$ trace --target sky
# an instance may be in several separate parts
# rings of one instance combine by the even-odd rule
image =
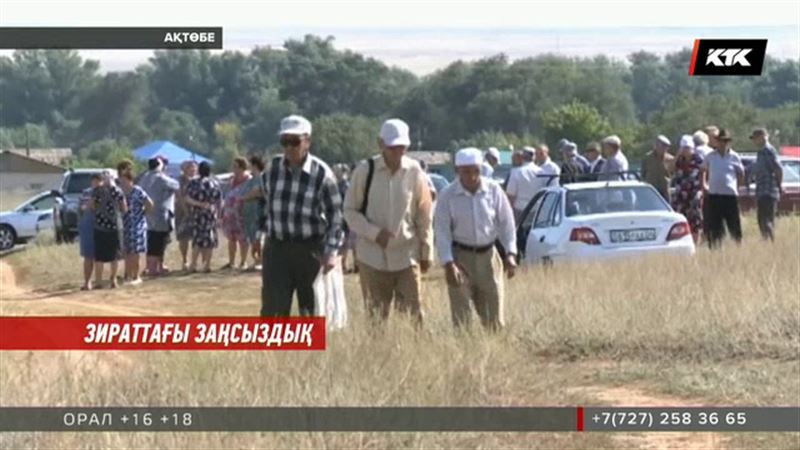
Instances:
[[[353,50],[423,75],[441,68],[458,59],[473,60],[503,52],[514,59],[550,52],[572,56],[603,54],[622,59],[628,54],[643,49],[661,54],[691,47],[695,38],[769,38],[767,53],[778,58],[797,58],[800,53],[800,1],[598,1],[525,2],[515,1],[352,1],[348,2],[268,1],[152,1],[71,1],[1,0],[0,5],[0,26],[222,26],[224,49],[246,51],[256,46],[280,47],[287,38],[301,39],[305,34],[333,35],[336,48]],[[100,60],[102,71],[129,70],[146,61],[152,52],[144,50],[89,50],[80,52],[86,57]]]

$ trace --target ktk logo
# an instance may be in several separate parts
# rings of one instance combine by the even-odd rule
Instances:
[[[689,75],[761,75],[766,49],[767,39],[696,39],[689,70]]]

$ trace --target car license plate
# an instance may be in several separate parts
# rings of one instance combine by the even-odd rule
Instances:
[[[611,230],[610,234],[611,242],[613,243],[628,242],[633,242],[652,241],[656,239],[656,230],[652,228],[647,228],[643,229],[617,230]]]

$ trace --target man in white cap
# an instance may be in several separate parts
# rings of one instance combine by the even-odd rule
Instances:
[[[483,165],[482,163],[481,168],[481,175],[488,178],[492,178],[495,169],[499,164],[500,158],[500,154],[498,149],[494,147],[490,147],[485,153]]]
[[[671,144],[668,138],[663,135],[658,135],[653,145],[653,150],[644,157],[641,164],[641,176],[642,180],[654,186],[666,201],[670,202],[669,188],[671,179],[674,173],[674,157],[668,151]]]
[[[562,165],[560,170],[561,176],[560,180],[562,184],[583,181],[587,181],[584,175],[589,173],[591,166],[588,160],[577,153],[577,144],[563,138],[559,143],[559,149],[562,155]]]
[[[532,161],[536,150],[531,147],[523,147],[524,161],[522,165],[512,170],[505,188],[512,206],[515,220],[519,221],[523,211],[527,205],[540,189],[546,187],[550,178],[543,176],[543,170]]]
[[[268,235],[264,245],[262,272],[262,316],[290,316],[293,295],[297,293],[300,315],[311,316],[316,315],[313,284],[320,272],[327,273],[333,268],[344,239],[342,220],[342,202],[334,172],[326,163],[310,153],[312,127],[310,122],[302,116],[292,115],[281,120],[279,135],[283,153],[273,158],[269,169],[262,172],[262,183],[267,207],[265,212]]]
[[[621,149],[621,139],[614,134],[603,139],[601,143],[603,156],[606,160],[598,176],[598,181],[604,181],[623,180],[627,178],[624,173],[629,170],[629,166],[628,161]]]
[[[345,218],[349,226],[357,235],[356,252],[362,291],[371,315],[387,320],[394,300],[398,309],[410,313],[421,325],[423,317],[420,274],[428,271],[432,258],[432,200],[427,177],[418,162],[405,155],[410,143],[408,124],[399,119],[389,119],[382,125],[378,141],[381,153],[363,162],[353,171],[344,204]]]
[[[437,252],[445,268],[453,322],[455,326],[465,325],[470,321],[472,304],[483,326],[490,330],[497,330],[504,325],[504,269],[509,278],[513,277],[516,266],[516,244],[515,225],[510,204],[498,183],[480,176],[482,157],[480,150],[472,148],[458,150],[455,160],[458,178],[440,193],[435,214],[435,236]],[[503,262],[495,246],[497,239],[507,251]]]

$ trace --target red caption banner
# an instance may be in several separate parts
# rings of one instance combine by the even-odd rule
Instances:
[[[196,317],[9,317],[0,317],[0,350],[326,350],[325,318]]]

